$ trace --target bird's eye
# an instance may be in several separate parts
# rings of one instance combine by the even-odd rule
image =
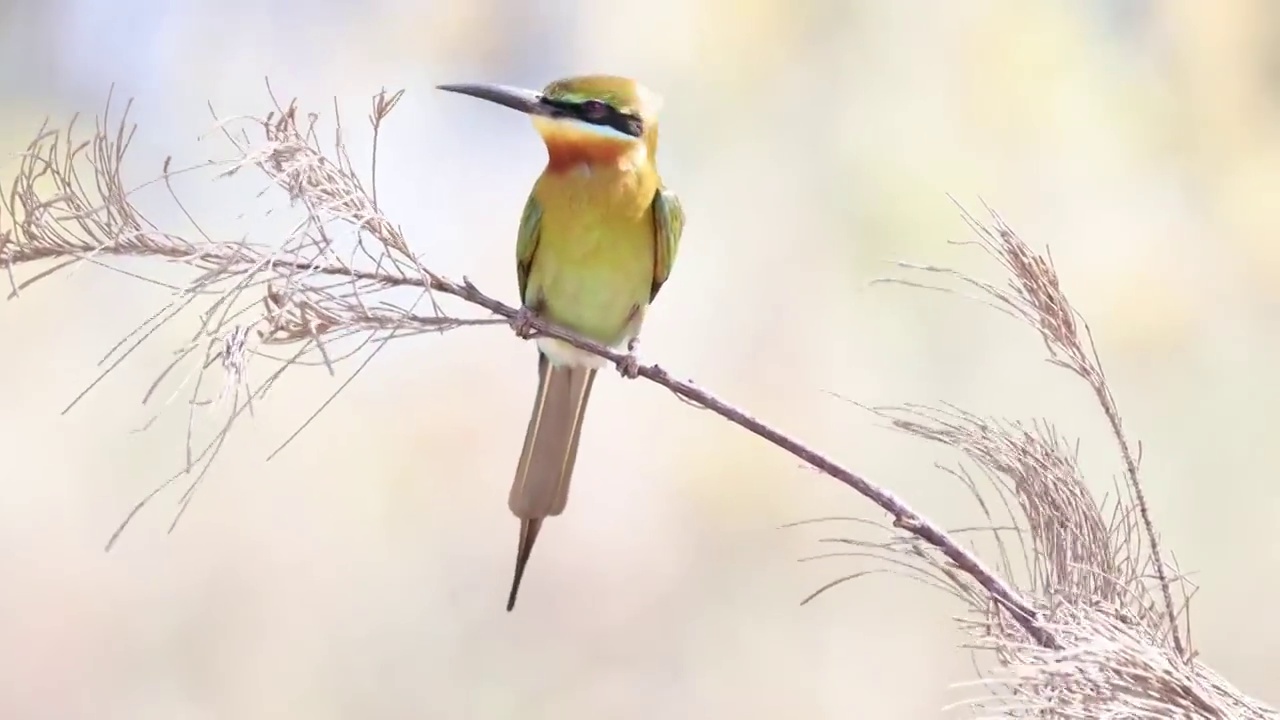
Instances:
[[[608,106],[603,102],[596,100],[589,100],[582,103],[581,108],[584,117],[591,120],[601,120],[607,117],[609,110]]]

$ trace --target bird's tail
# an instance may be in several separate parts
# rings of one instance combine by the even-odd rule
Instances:
[[[559,515],[566,506],[586,405],[597,370],[595,368],[553,365],[544,354],[539,353],[539,385],[522,452],[509,497],[509,508],[521,521],[520,536],[513,580],[507,605],[508,612],[513,609],[525,569],[544,517]]]

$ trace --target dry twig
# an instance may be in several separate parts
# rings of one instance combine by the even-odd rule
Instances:
[[[213,439],[198,448],[189,431],[185,466],[136,506],[110,541],[156,493],[179,478],[188,478],[180,506],[185,509],[234,423],[291,365],[309,363],[328,367],[369,348],[358,373],[390,338],[502,321],[447,313],[439,296],[452,296],[510,321],[518,310],[485,294],[464,278],[459,283],[433,272],[411,253],[399,229],[379,211],[375,190],[367,191],[348,155],[339,117],[331,150],[320,144],[319,118],[278,103],[266,118],[221,122],[220,129],[237,154],[231,161],[204,165],[224,176],[256,168],[302,210],[302,220],[281,244],[217,240],[203,230],[173,192],[169,162],[160,180],[195,229],[195,239],[161,230],[138,210],[121,180],[121,164],[133,130],[124,116],[110,129],[110,105],[89,140],[76,142],[72,132],[43,130],[21,157],[16,178],[1,198],[8,223],[0,216],[0,264],[9,274],[12,294],[70,264],[85,261],[111,267],[112,258],[135,256],[165,259],[200,271],[194,282],[173,289],[172,301],[109,354],[105,376],[160,327],[185,309],[203,302],[196,331],[145,396],[150,400],[166,377],[187,358],[198,357],[195,371],[179,383],[188,390],[189,427],[199,407],[230,397],[230,410]],[[1012,528],[1031,543],[1024,553],[1032,580],[1025,593],[1004,580],[958,539],[965,533],[948,533],[888,491],[687,380],[677,379],[657,365],[644,365],[639,375],[765,439],[844,483],[888,512],[897,531],[888,543],[840,540],[886,556],[915,576],[955,593],[981,614],[969,626],[1015,675],[999,682],[1012,702],[1003,712],[1078,717],[1083,698],[1133,717],[1156,707],[1216,717],[1264,717],[1265,712],[1183,653],[1166,572],[1157,550],[1139,558],[1129,503],[1108,524],[1079,478],[1071,455],[1048,424],[997,423],[954,409],[903,408],[878,410],[902,430],[959,449],[995,482],[1006,508],[1018,507],[1030,527],[1024,534],[1013,511]],[[974,224],[985,247],[1022,283],[1009,292],[978,284],[990,297],[1039,328],[1053,360],[1091,382],[1123,450],[1131,490],[1152,548],[1156,539],[1138,485],[1137,468],[1095,354],[1079,341],[1077,321],[1060,292],[1052,265],[1028,248],[997,220],[992,227]],[[619,364],[624,355],[537,320],[534,335],[557,337]],[[277,346],[292,350],[265,379],[252,383],[253,360]],[[401,95],[376,94],[369,118],[375,148],[380,127]],[[1156,605],[1141,587],[1147,567],[1154,568],[1166,597]],[[214,399],[204,397],[205,373],[217,365],[225,376]],[[20,283],[14,267],[40,260],[56,263]],[[1012,559],[993,521],[1003,571],[1012,573]],[[961,468],[953,471],[977,495],[977,483]],[[355,237],[349,250],[336,239],[344,233]],[[407,302],[391,302],[394,293],[408,294]]]

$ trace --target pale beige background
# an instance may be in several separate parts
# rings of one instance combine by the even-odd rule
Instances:
[[[385,208],[436,267],[513,299],[511,252],[517,215],[543,154],[527,122],[504,111],[431,91],[436,82],[486,80],[533,85],[580,71],[634,74],[667,96],[661,167],[691,216],[678,267],[650,319],[643,352],[842,458],[949,524],[973,521],[972,508],[931,464],[950,457],[888,432],[830,391],[869,403],[947,400],[1001,416],[1049,416],[1084,443],[1085,465],[1100,490],[1119,469],[1084,390],[1041,361],[1033,335],[973,306],[869,282],[900,257],[990,271],[976,255],[945,244],[966,235],[946,192],[972,205],[984,197],[1034,244],[1050,243],[1072,298],[1091,321],[1129,428],[1143,446],[1148,493],[1168,546],[1204,587],[1194,607],[1195,641],[1207,661],[1250,693],[1280,704],[1280,633],[1273,623],[1280,505],[1274,481],[1280,274],[1280,9],[1268,0],[794,2],[790,0],[651,0],[645,3],[493,0],[271,1],[0,1],[0,135],[5,152],[21,148],[44,116],[99,111],[109,83],[138,99],[134,181],[153,175],[165,153],[191,162],[226,151],[210,139],[206,100],[228,115],[266,110],[263,81],[323,112],[337,94],[355,130],[379,86],[409,90],[384,139]],[[532,350],[496,328],[396,343],[276,461],[262,461],[337,385],[321,371],[298,370],[238,433],[175,535],[164,534],[178,493],[163,495],[109,556],[101,545],[131,504],[181,463],[182,411],[171,411],[149,434],[131,434],[152,414],[137,399],[193,325],[173,325],[66,417],[58,411],[95,376],[98,357],[165,300],[162,290],[90,268],[46,282],[0,308],[0,463],[0,718],[926,718],[974,691],[948,687],[973,677],[947,598],[900,579],[873,576],[799,609],[804,594],[860,563],[796,564],[822,533],[776,529],[784,522],[827,514],[875,515],[867,503],[764,443],[647,385],[607,379],[597,386],[570,511],[547,527],[515,614],[502,613],[516,534],[504,498],[533,393]],[[260,209],[253,177],[240,185],[187,183],[185,196],[214,230],[244,232],[235,216]],[[172,208],[150,195],[156,218],[176,222]]]

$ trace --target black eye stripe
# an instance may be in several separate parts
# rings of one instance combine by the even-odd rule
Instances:
[[[607,103],[596,100],[589,100],[582,103],[550,99],[543,96],[541,103],[554,109],[553,115],[557,117],[571,117],[592,124],[610,127],[633,137],[642,137],[644,128],[642,120],[637,116],[623,113]]]

